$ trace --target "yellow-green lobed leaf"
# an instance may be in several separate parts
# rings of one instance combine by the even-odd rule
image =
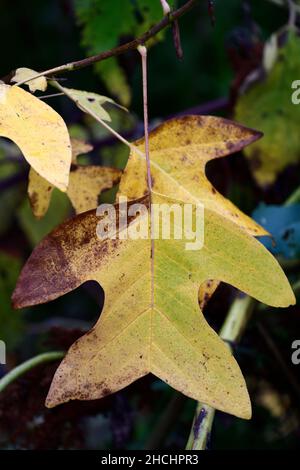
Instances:
[[[69,292],[88,280],[97,280],[105,292],[105,305],[99,321],[91,331],[74,343],[56,373],[47,400],[47,405],[51,407],[73,399],[96,399],[118,390],[150,372],[188,396],[239,417],[250,418],[251,407],[245,382],[238,366],[229,349],[206,322],[198,306],[198,295],[199,285],[210,279],[227,282],[264,303],[275,306],[287,306],[294,302],[294,295],[284,274],[276,260],[259,242],[235,224],[213,211],[205,209],[205,246],[199,251],[185,251],[185,240],[155,240],[154,277],[151,276],[150,251],[150,240],[112,240],[100,241],[96,235],[97,218],[94,211],[82,214],[62,225],[43,240],[30,257],[22,272],[13,296],[14,306],[19,307],[46,302]],[[155,203],[184,204],[154,193],[152,198]],[[141,219],[135,219],[131,223],[141,223]],[[142,202],[149,204],[147,196]],[[149,225],[145,217],[142,222]]]

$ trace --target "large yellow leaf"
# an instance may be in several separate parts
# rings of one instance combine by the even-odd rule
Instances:
[[[242,126],[226,119],[209,116],[186,116],[181,118],[177,118],[166,122],[150,133],[150,143],[151,171],[153,183],[153,190],[169,196],[186,202],[197,203],[201,202],[206,207],[219,213],[254,235],[267,235],[266,231],[243,213],[227,199],[222,196],[210,183],[205,174],[205,166],[210,160],[222,157],[238,151],[261,137],[261,133]],[[132,151],[121,181],[119,194],[124,195],[131,199],[139,198],[147,193],[146,162],[141,152],[144,152],[144,138],[134,144],[140,152]]]
[[[27,161],[35,170],[40,175],[62,191],[65,191],[68,185],[69,173],[71,162],[71,148],[69,136],[67,128],[61,116],[45,103],[29,93],[18,87],[0,84],[0,136],[8,138],[15,142],[19,147]]]
[[[202,204],[231,220],[251,234],[259,236],[268,234],[265,230],[226,199],[211,185],[205,174],[205,166],[212,159],[219,158],[240,150],[261,137],[261,133],[225,119],[209,116],[187,116],[175,119],[166,122],[150,133],[151,171],[154,191],[189,202]],[[119,195],[127,196],[130,200],[141,197],[147,192],[146,164],[143,155],[145,145],[143,138],[135,143],[135,147],[139,150],[131,153],[120,184]],[[199,304],[202,309],[220,284],[214,280],[209,280],[199,289]]]
[[[104,309],[98,322],[92,330],[74,343],[56,373],[47,400],[47,405],[51,407],[73,399],[96,399],[118,390],[150,372],[188,396],[239,417],[250,418],[251,407],[245,383],[239,368],[229,349],[207,323],[198,307],[198,289],[208,278],[226,282],[265,303],[275,306],[287,306],[294,302],[294,295],[284,274],[276,260],[259,242],[236,224],[211,209],[205,208],[205,226],[204,247],[197,251],[186,251],[185,240],[168,240],[158,239],[154,241],[154,261],[151,267],[151,241],[147,239],[120,239],[98,240],[95,230],[99,221],[94,211],[86,212],[65,223],[55,230],[37,246],[23,269],[13,296],[14,307],[23,307],[49,301],[69,292],[88,280],[98,281],[105,291]],[[131,229],[149,229],[148,212],[129,219]],[[156,204],[178,204],[183,210],[183,202],[152,193],[152,201]],[[160,214],[159,222],[160,226],[166,223],[165,215]],[[147,195],[141,202],[149,207],[149,199]],[[194,221],[196,208],[194,204],[191,216]]]

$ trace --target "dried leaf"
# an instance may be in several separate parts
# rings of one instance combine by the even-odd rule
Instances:
[[[72,149],[72,160],[73,162],[69,178],[69,184],[67,190],[67,194],[77,214],[98,207],[98,196],[105,190],[110,189],[113,185],[119,183],[122,171],[114,168],[95,166],[90,165],[88,166],[77,164],[77,157],[82,154],[93,150],[92,146],[78,139],[71,139]],[[33,214],[38,218],[42,218],[48,210],[52,194],[54,187],[32,169],[29,174],[28,195]]]
[[[98,206],[98,196],[105,190],[110,189],[113,185],[118,183],[122,174],[121,170],[105,167],[76,165],[72,164],[67,194],[77,214],[87,211]],[[53,187],[44,179],[39,176],[35,171],[31,169],[29,176],[28,194],[32,210],[37,219],[43,217],[49,208]]]
[[[61,116],[45,103],[40,100],[31,94],[16,86],[0,85],[0,136],[8,138],[15,142],[19,147],[28,163],[33,167],[35,171],[52,184],[64,192],[68,185],[69,173],[71,161],[71,149],[70,140],[67,128]]]
[[[72,152],[72,162],[73,164],[77,164],[77,157],[84,154],[91,152],[93,150],[93,146],[90,144],[80,139],[76,138],[71,138]]]

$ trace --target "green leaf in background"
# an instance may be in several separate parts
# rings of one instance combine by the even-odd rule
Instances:
[[[291,31],[284,47],[278,51],[277,61],[267,77],[264,81],[254,85],[243,95],[238,100],[235,115],[236,120],[248,126],[258,129],[264,133],[264,138],[245,150],[245,154],[249,160],[254,177],[261,186],[272,184],[275,180],[277,175],[289,165],[299,163],[300,132],[299,134],[300,106],[292,103],[292,82],[300,77],[300,39]]]
[[[82,42],[90,54],[97,54],[103,51],[117,46],[122,38],[135,37],[141,34],[148,29],[153,24],[163,17],[162,8],[159,1],[147,0],[114,0],[113,3],[109,0],[75,0],[75,6],[76,12],[79,22],[82,26]],[[102,79],[109,91],[125,106],[129,105],[131,98],[131,93],[124,70],[120,66],[117,58],[112,58],[96,64],[95,69]],[[175,1],[173,0],[169,0],[170,7],[174,7]]]
[[[71,204],[66,194],[54,188],[52,195],[50,206],[45,216],[41,219],[36,219],[32,212],[29,201],[27,197],[18,211],[18,216],[19,222],[31,245],[33,247],[46,235],[67,218],[71,213]]]
[[[7,254],[0,252],[0,296],[1,300],[0,309],[0,339],[6,343],[8,350],[12,349],[20,340],[20,334],[22,333],[24,316],[21,312],[16,312],[11,305],[11,295],[17,281],[17,279],[21,269],[21,264],[20,260]]]

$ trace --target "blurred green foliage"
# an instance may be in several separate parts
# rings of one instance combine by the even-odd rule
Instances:
[[[15,287],[21,267],[21,260],[0,251],[0,301],[1,303],[0,308],[1,340],[5,342],[7,347],[8,352],[12,351],[20,342],[20,336],[23,331],[24,325],[24,316],[20,313],[15,312],[11,305],[11,295]]]
[[[162,18],[162,9],[159,1],[147,0],[132,0],[134,1],[114,0],[113,5],[111,0],[75,0],[75,9],[79,22],[82,26],[82,43],[86,48],[90,55],[94,55],[117,46],[121,38],[137,37]],[[126,106],[130,105],[131,97],[131,90],[126,77],[125,71],[120,66],[117,58],[112,58],[106,61],[97,63],[95,68],[102,78],[110,93],[115,96],[120,102]],[[169,3],[172,8],[176,2],[172,0]],[[156,40],[164,34],[162,33],[156,39]]]

